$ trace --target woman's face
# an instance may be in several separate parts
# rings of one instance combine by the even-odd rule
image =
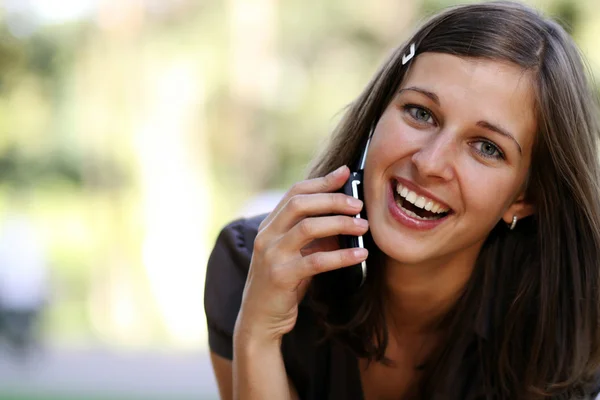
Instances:
[[[483,59],[465,58],[439,53],[423,53],[414,60],[399,90],[380,118],[372,138],[365,168],[365,196],[371,233],[378,247],[389,257],[399,262],[411,264],[437,260],[444,262],[461,255],[478,253],[489,232],[501,219],[510,224],[514,214],[521,219],[531,213],[531,207],[522,200],[522,190],[529,168],[536,127],[533,90],[531,76],[516,65]]]

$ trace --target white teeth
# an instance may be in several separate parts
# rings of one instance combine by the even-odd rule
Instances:
[[[428,217],[430,218],[425,217],[421,217],[415,213],[403,207],[402,206],[403,211],[411,217],[423,220],[434,220],[440,218],[438,217]]]
[[[425,210],[429,211],[431,210],[433,205],[433,201],[429,200],[425,206]]]
[[[449,208],[444,207],[438,203],[431,199],[425,198],[427,197],[417,195],[414,191],[409,190],[408,188],[403,186],[402,184],[398,183],[396,187],[396,192],[403,198],[417,207],[439,214],[449,211]],[[409,215],[413,216],[411,212],[405,209],[409,214]]]

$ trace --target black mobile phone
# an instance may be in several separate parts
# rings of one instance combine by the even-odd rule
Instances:
[[[359,170],[357,171],[351,172],[349,178],[342,188],[342,192],[347,195],[351,196],[364,202],[363,180],[364,176],[363,170]],[[367,273],[367,266],[366,260],[358,264],[341,269],[346,276],[345,279],[349,281],[348,284],[352,287],[360,288],[366,279]],[[341,248],[365,248],[365,240],[363,236],[340,235],[339,240]],[[363,209],[357,214],[353,217],[366,219],[366,207],[363,206]]]
[[[333,296],[342,295],[346,295],[355,291],[363,285],[367,276],[367,260],[357,264],[319,274],[318,280],[325,283],[332,289],[329,295]],[[369,145],[373,131],[371,130],[361,158],[356,168],[352,169],[348,179],[340,191],[345,194],[351,196],[364,202],[364,166]],[[360,236],[340,235],[338,239],[341,248],[365,248],[366,241],[364,236]],[[367,219],[366,208],[366,204],[361,211],[352,217]]]

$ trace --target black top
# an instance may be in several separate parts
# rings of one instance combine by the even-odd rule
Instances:
[[[297,323],[291,332],[283,337],[282,344],[282,353],[287,373],[302,400],[363,400],[358,360],[350,350],[333,340],[317,343],[319,335],[313,312],[304,301],[299,307]],[[262,215],[254,218],[236,220],[228,225],[221,231],[208,263],[205,286],[204,302],[208,328],[210,350],[226,359],[232,359],[233,348],[232,337],[251,258],[254,240],[257,234],[259,224],[266,216]],[[489,323],[484,315],[475,320],[473,340],[455,345],[457,363],[454,376],[450,378],[453,383],[454,393],[444,392],[437,388],[433,399],[439,400],[456,399],[474,400],[497,398],[492,391],[484,389],[482,369],[477,354],[477,339],[485,339]],[[596,390],[586,398],[591,399],[599,392]]]

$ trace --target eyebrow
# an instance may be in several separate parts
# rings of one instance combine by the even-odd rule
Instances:
[[[507,131],[497,126],[486,121],[478,121],[476,125],[485,129],[493,131],[511,139],[517,146],[520,154],[522,154],[522,149],[520,145],[513,135],[511,134]]]
[[[516,144],[520,154],[522,154],[522,149],[520,145],[514,136],[506,130],[502,128],[487,121],[481,120],[475,124],[480,127],[500,134],[512,140]],[[432,100],[437,106],[441,106],[441,104],[438,96],[434,93],[418,87],[409,87],[407,88],[400,89],[398,93],[405,91],[415,91],[424,95]]]

